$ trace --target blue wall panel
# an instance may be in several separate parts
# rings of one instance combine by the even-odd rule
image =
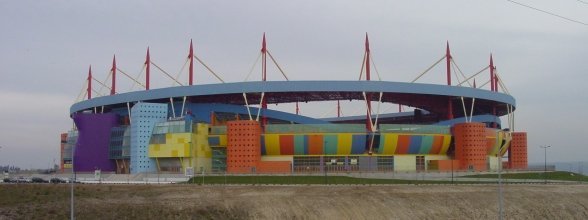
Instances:
[[[352,143],[351,154],[363,154],[365,151],[366,135],[353,135],[352,138]]]
[[[422,136],[419,136],[415,135],[410,137],[410,143],[408,153],[411,154],[419,154],[421,146],[422,138]]]

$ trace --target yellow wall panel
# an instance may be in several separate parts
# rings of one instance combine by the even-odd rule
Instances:
[[[184,144],[166,144],[162,145],[156,144],[151,144],[153,145],[149,145],[148,152],[148,156],[151,157],[155,158],[170,157],[189,157],[189,154],[185,154],[186,152],[189,153],[189,150],[187,150]]]
[[[449,144],[450,146],[452,136],[450,135],[443,135],[444,139],[443,137],[443,144],[441,150],[442,151],[438,154],[446,155],[447,153],[448,148],[449,150]]]
[[[288,161],[292,163],[293,161],[293,156],[289,155],[287,156],[261,156],[261,161]]]
[[[265,137],[265,143],[266,155],[280,155],[280,150],[279,135],[275,134],[266,134]]]
[[[337,135],[338,137],[337,144],[338,142],[337,153],[337,154],[342,155],[346,155],[351,153],[352,139],[352,134],[348,134],[342,133]]]
[[[227,135],[219,135],[219,144],[222,146],[226,146],[227,144]]]
[[[189,165],[198,171],[202,169],[206,172],[210,172],[212,164],[212,160],[211,159],[212,155],[212,151],[208,143],[208,129],[209,125],[207,124],[199,123],[193,126],[192,141],[192,147],[193,155],[190,161],[191,163]]]
[[[186,143],[184,145],[184,154],[187,155],[191,155],[190,152],[190,144]]]
[[[394,156],[394,170],[397,171],[412,171],[416,170],[416,158],[413,154],[412,156]]]
[[[393,155],[395,152],[397,147],[398,139],[398,135],[396,134],[383,134],[385,135],[384,142],[384,147],[383,154],[386,155]]]
[[[435,160],[450,160],[451,158],[449,156],[445,155],[425,155],[425,159],[426,161]]]

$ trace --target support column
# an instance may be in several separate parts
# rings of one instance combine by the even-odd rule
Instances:
[[[370,56],[369,41],[367,33],[366,32],[365,45],[365,51],[366,57],[365,61],[366,73],[366,81],[370,81]],[[367,92],[366,97],[367,108],[366,121],[366,128],[368,132],[369,132],[373,131],[371,117],[371,94]]]
[[[150,86],[150,62],[151,64],[150,57],[150,51],[148,46],[147,52],[145,66],[146,64],[146,90],[149,90]]]
[[[447,85],[450,86],[451,86],[451,61],[452,57],[451,56],[449,47],[449,43],[447,41],[446,52],[446,65],[447,81]],[[447,119],[449,120],[453,119],[453,109],[452,102],[451,98],[448,98],[448,104],[447,115]]]
[[[493,63],[493,57],[491,53],[490,58],[490,62],[489,66],[490,70],[490,77],[491,91],[496,92],[497,92],[497,88],[495,78],[496,80],[495,71],[495,67]],[[492,113],[495,117],[496,115],[496,106],[493,106],[492,111]],[[495,128],[497,128],[497,123],[496,121],[492,123],[492,127]]]
[[[266,67],[267,61],[267,54],[266,41],[265,34],[264,32],[263,36],[261,54],[262,52],[262,81],[264,81],[264,83],[267,79],[267,65]],[[265,125],[267,124],[267,117],[265,116],[265,112],[262,112],[262,122],[261,127],[262,125],[262,130],[265,129]],[[263,99],[261,103],[261,107],[263,110],[267,109],[267,103],[266,99]]]
[[[113,58],[113,62],[111,72],[112,70],[112,78],[111,83],[112,83],[111,87],[111,91],[110,95],[114,95],[116,92],[115,85],[116,87],[116,69],[117,71],[116,64],[116,58],[114,54]]]
[[[87,94],[87,98],[88,100],[92,98],[91,93],[92,95],[92,79],[91,64],[89,68],[88,76],[87,81],[88,79]]]
[[[493,61],[493,57],[491,53],[490,58],[490,62],[489,66],[490,72],[490,79],[491,91],[496,91],[495,78],[494,66]]]
[[[193,61],[194,57],[193,48],[192,39],[190,42],[189,54],[188,57],[190,61],[189,62],[189,85],[193,85]]]

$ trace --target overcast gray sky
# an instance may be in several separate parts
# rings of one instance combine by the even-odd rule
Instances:
[[[529,162],[543,162],[543,152],[539,145],[550,145],[549,161],[585,161],[588,156],[586,141],[588,134],[586,114],[588,95],[588,26],[571,22],[517,5],[508,1],[457,0],[439,1],[306,1],[0,1],[0,8],[0,152],[0,165],[12,164],[25,168],[46,167],[59,159],[59,134],[70,129],[69,108],[79,94],[90,64],[96,78],[105,79],[115,53],[120,68],[136,76],[141,69],[147,46],[151,47],[152,60],[174,75],[178,73],[185,59],[190,39],[194,40],[196,54],[227,81],[234,82],[243,81],[259,53],[262,32],[267,32],[269,49],[292,80],[357,79],[363,56],[364,33],[369,33],[372,52],[377,69],[383,80],[409,82],[444,54],[446,40],[450,42],[453,55],[460,68],[469,76],[488,65],[489,54],[493,52],[496,66],[511,93],[517,99],[516,130],[528,132]],[[576,0],[540,1],[518,0],[523,3],[583,22],[588,24],[588,4]],[[417,82],[443,84],[444,70],[442,65]],[[216,83],[215,79],[197,65],[196,83]],[[173,83],[154,70],[152,87],[168,87]],[[119,78],[119,92],[130,91],[130,79]],[[322,115],[313,111],[310,103],[301,106],[303,114]],[[278,72],[270,67],[269,80],[283,80]],[[352,105],[345,105],[344,112],[354,112]],[[253,80],[259,80],[259,73],[255,72]],[[187,75],[183,72],[182,80],[187,83]]]

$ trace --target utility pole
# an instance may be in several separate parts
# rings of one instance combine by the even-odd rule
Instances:
[[[71,194],[70,215],[70,220],[75,220],[74,209],[74,195],[75,169],[74,161],[75,157],[75,145],[73,145],[72,148],[71,164],[72,166],[72,176],[70,179],[71,190]]]
[[[496,156],[497,156],[498,160],[498,178],[499,196],[499,219],[502,220],[504,219],[504,210],[503,208],[504,204],[503,199],[504,201],[503,194],[503,190],[501,174],[502,166],[502,157],[499,152]]]
[[[548,148],[552,147],[548,145],[549,146],[539,146],[544,149],[544,184],[547,184],[547,162],[546,164],[547,158],[547,148]]]

